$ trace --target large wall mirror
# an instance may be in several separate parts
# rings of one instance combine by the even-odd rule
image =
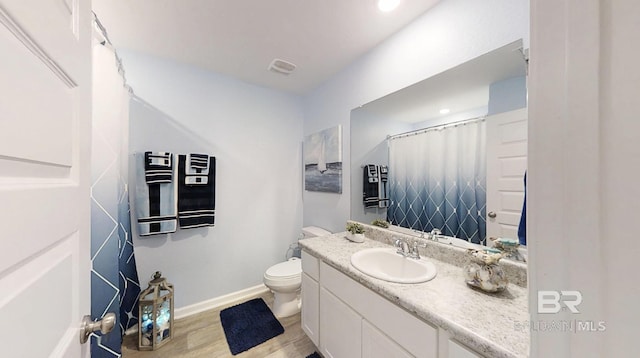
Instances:
[[[524,200],[524,178],[526,170],[527,127],[526,56],[520,39],[451,69],[355,109],[351,113],[351,219],[367,223],[377,219],[390,221],[394,229],[420,235],[439,229],[444,236],[459,238],[461,242],[488,245],[493,237],[517,239]]]

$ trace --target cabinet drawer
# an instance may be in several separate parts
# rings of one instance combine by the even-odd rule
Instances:
[[[319,280],[319,260],[315,257],[309,254],[303,250],[301,255],[302,261],[302,271],[308,275],[312,278],[317,281]]]
[[[473,352],[464,346],[450,339],[448,341],[448,358],[483,358],[480,356]]]
[[[321,261],[320,266],[320,285],[333,293],[381,331],[396,342],[412,355],[421,358],[436,358],[438,351],[438,339],[437,328],[421,320],[340,272]]]

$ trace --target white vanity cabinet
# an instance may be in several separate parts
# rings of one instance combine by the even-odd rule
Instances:
[[[366,320],[362,320],[362,357],[371,358],[412,358],[413,356],[407,352],[399,345]]]
[[[302,329],[318,348],[320,344],[320,339],[319,330],[320,326],[319,317],[320,299],[319,292],[319,260],[303,251],[302,254],[302,267],[303,271],[302,275],[301,298],[302,303],[301,320]]]
[[[481,357],[467,348],[452,340],[446,331],[420,319],[347,276],[326,263],[303,251],[302,256],[303,275],[302,280],[302,328],[325,358],[463,358]]]
[[[361,316],[330,292],[323,287],[320,287],[320,305],[321,309],[320,324],[320,350],[324,358],[358,357],[362,357],[362,320]]]
[[[448,332],[440,328],[440,357],[445,358],[482,358],[482,356],[474,352],[470,349],[460,343],[457,342],[450,337]]]
[[[389,347],[389,351],[405,350],[412,356],[420,358],[436,358],[438,337],[437,328],[421,320],[362,285],[347,276],[336,269],[321,261],[320,266],[320,283],[321,291],[325,289],[336,297],[349,307],[365,321],[390,338],[388,342],[396,346]],[[322,339],[324,336],[323,329],[335,329],[330,326],[325,326],[321,324],[321,348],[324,343]],[[320,312],[322,316],[329,313],[321,301]],[[345,358],[360,357],[369,357],[364,355],[344,356]]]
[[[458,343],[450,339],[449,339],[447,343],[448,352],[447,355],[448,358],[482,358],[481,356],[473,352],[469,349]]]

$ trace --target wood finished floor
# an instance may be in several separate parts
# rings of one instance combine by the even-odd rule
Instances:
[[[212,357],[263,358],[304,358],[311,354],[315,351],[315,346],[301,329],[300,314],[289,317],[278,319],[285,329],[284,333],[246,351],[234,356],[230,352],[220,321],[219,313],[224,308],[238,304],[243,302],[236,302],[226,306],[204,312],[200,314],[174,321],[175,335],[166,345],[155,351],[137,351],[137,335],[124,336],[122,350],[123,358],[181,358]],[[262,297],[270,307],[273,301],[273,294],[269,292],[255,297]]]

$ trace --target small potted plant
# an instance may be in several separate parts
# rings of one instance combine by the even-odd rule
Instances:
[[[383,228],[388,228],[389,226],[389,222],[383,220],[377,219],[373,221],[372,220],[372,225],[377,226]]]
[[[353,222],[350,222],[346,224],[346,229],[349,233],[346,237],[348,240],[359,243],[364,242],[364,228],[361,224]]]

